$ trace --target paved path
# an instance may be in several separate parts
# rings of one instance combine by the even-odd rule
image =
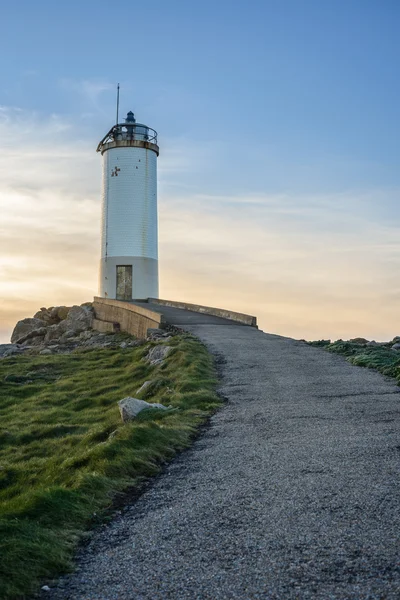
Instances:
[[[176,326],[185,328],[192,325],[203,325],[207,324],[211,325],[230,325],[234,324],[239,325],[239,324],[227,319],[212,315],[205,314],[188,310],[184,310],[173,307],[164,306],[156,303],[146,302],[134,301],[131,303],[156,312],[163,314],[167,322]]]
[[[400,598],[399,536],[400,388],[375,372],[351,366],[344,359],[286,338],[265,334],[252,328],[237,325],[219,326],[204,323],[186,327],[201,338],[215,354],[224,358],[221,393],[227,398],[227,405],[212,418],[211,425],[193,447],[176,459],[138,501],[95,537],[80,559],[80,571],[63,581],[64,587],[47,594],[50,599],[99,600],[182,600],[319,599],[396,600]]]

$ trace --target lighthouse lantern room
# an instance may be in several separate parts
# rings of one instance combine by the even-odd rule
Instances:
[[[96,150],[103,155],[102,195],[101,254],[99,296],[107,298],[128,301],[135,299],[158,298],[158,242],[157,219],[157,158],[159,154],[159,148],[157,144],[157,132],[145,125],[137,123],[132,112],[128,112],[125,122],[115,124],[100,142]]]

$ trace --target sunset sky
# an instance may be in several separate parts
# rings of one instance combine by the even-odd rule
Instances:
[[[71,0],[67,3],[23,0],[2,6],[0,122],[0,342],[7,342],[16,320],[32,315],[42,306],[81,303],[96,295],[100,249],[100,159],[95,147],[114,122],[116,83],[121,82],[121,115],[132,109],[138,120],[159,131],[159,240],[161,297],[233,309],[256,315],[263,331],[307,339],[363,336],[384,341],[400,334],[400,171],[399,167],[400,113],[400,3],[396,0],[163,0],[147,3],[124,0]]]

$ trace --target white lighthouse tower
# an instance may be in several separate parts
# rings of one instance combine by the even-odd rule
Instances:
[[[159,152],[156,131],[145,125],[137,123],[132,112],[128,112],[125,122],[114,125],[98,145],[97,151],[102,153],[103,161],[102,196],[101,254],[99,296],[108,298],[128,301],[134,299],[158,298],[158,242],[157,219],[157,159]]]

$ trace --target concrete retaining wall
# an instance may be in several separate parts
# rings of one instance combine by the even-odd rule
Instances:
[[[106,321],[99,320],[101,319],[94,318],[92,324],[92,329],[99,332],[104,333],[113,333],[119,330],[119,327],[120,329],[119,323],[115,323]]]
[[[121,330],[142,339],[146,338],[148,328],[162,328],[164,321],[163,316],[159,313],[126,302],[97,297],[95,297],[93,304],[95,315],[94,329],[101,330],[96,327],[104,327],[108,331],[110,326],[115,330],[114,324],[119,324]],[[103,325],[97,322],[108,323]]]
[[[223,309],[210,307],[194,304],[165,300],[161,299],[149,298],[148,301],[156,304],[178,308],[200,313],[212,315],[236,321],[253,327],[257,327],[257,320],[255,316],[245,314]]]

